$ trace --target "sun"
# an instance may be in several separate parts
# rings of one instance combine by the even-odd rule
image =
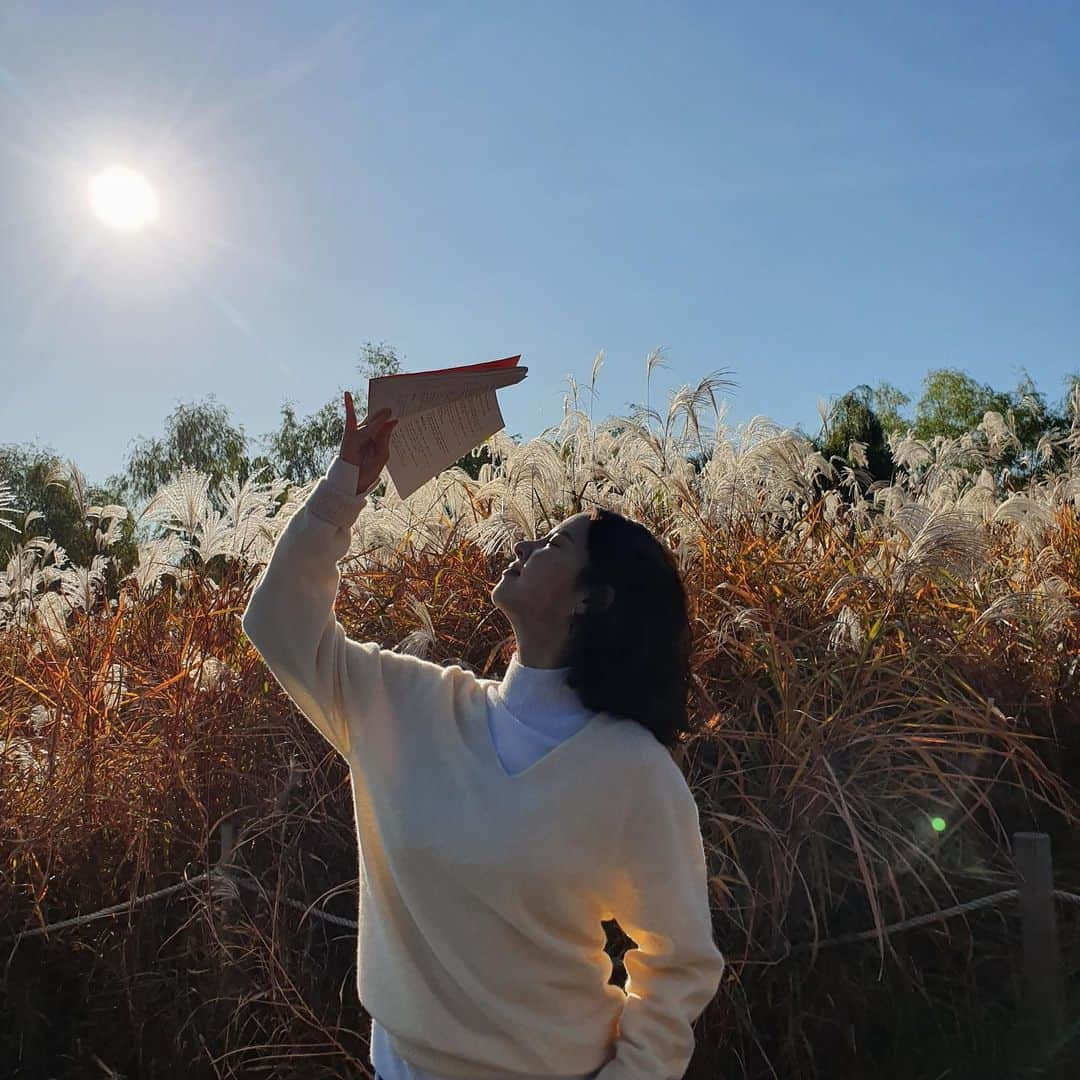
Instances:
[[[113,165],[92,177],[89,183],[89,199],[93,211],[102,223],[116,230],[124,232],[137,232],[158,219],[158,200],[154,189],[141,173],[120,165]]]

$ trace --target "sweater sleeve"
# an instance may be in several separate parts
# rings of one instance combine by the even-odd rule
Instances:
[[[241,620],[243,630],[293,703],[347,761],[353,755],[358,724],[387,722],[395,709],[426,680],[457,677],[461,670],[380,648],[376,642],[359,643],[347,637],[333,610],[341,579],[337,564],[348,552],[351,527],[366,502],[366,492],[354,495],[359,469],[339,458],[281,530],[267,565],[253,588]]]
[[[696,1044],[692,1025],[717,992],[726,961],[714,942],[705,857],[696,802],[678,765],[666,753],[647,769],[646,776],[635,788],[621,847],[622,856],[614,878],[611,912],[638,947],[624,953],[627,998],[620,1021],[614,1056],[598,1073],[596,1080],[680,1080],[688,1067]]]
[[[327,471],[326,476],[331,486],[345,495],[351,497],[366,497],[379,483],[382,477],[378,477],[362,492],[357,491],[360,471],[358,466],[338,456]],[[358,506],[357,514],[364,504],[362,501]]]

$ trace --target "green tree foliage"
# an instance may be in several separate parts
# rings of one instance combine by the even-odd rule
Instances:
[[[1000,412],[1004,416],[1013,403],[1008,394],[997,391],[987,384],[980,385],[967,373],[954,369],[937,369],[929,372],[923,380],[923,394],[916,406],[912,434],[921,441],[929,441],[939,434],[953,439],[974,430],[989,410]]]
[[[1080,382],[1080,374],[1066,377],[1066,391],[1057,407],[1051,409],[1026,370],[1014,391],[998,391],[988,385],[981,385],[964,372],[953,369],[937,369],[928,373],[923,382],[923,394],[917,405],[912,432],[919,439],[930,441],[938,435],[954,438],[976,430],[988,411],[998,412],[1015,436],[1015,444],[1002,453],[1001,466],[1010,486],[1061,469],[1067,453],[1061,445],[1054,446],[1053,441],[1063,437],[1069,426],[1068,399],[1073,386]],[[979,434],[980,441],[986,442],[986,436]]]
[[[1043,394],[1037,390],[1026,372],[1014,395],[1013,419],[1020,445],[1011,457],[1010,469],[1016,479],[1035,479],[1060,471],[1066,466],[1070,452],[1065,442],[1074,420],[1070,405],[1073,392],[1080,386],[1080,374],[1071,374],[1064,378],[1065,391],[1056,406],[1049,407]]]
[[[109,524],[92,513],[93,508],[124,504],[123,493],[116,484],[87,485],[80,475],[74,474],[52,448],[26,444],[7,444],[0,447],[0,487],[8,491],[4,520],[15,528],[0,528],[0,565],[7,565],[15,547],[37,536],[46,536],[62,547],[73,565],[88,566],[96,554],[109,554],[111,558],[106,570],[106,587],[113,596],[118,580],[137,564],[137,545],[131,513],[114,525],[116,539],[108,547],[102,543],[102,530]]]
[[[943,368],[930,371],[924,379],[912,422],[900,412],[910,401],[907,395],[884,381],[873,388],[861,384],[834,401],[823,414],[823,428],[812,444],[825,458],[853,469],[860,481],[890,481],[894,465],[888,443],[889,435],[907,433],[930,444],[938,436],[953,439],[973,433],[977,443],[989,447],[990,437],[979,428],[988,412],[998,412],[1013,437],[1010,444],[998,452],[1000,475],[1007,488],[1063,468],[1067,452],[1063,442],[1071,421],[1067,404],[1072,387],[1080,382],[1080,376],[1070,376],[1060,407],[1052,410],[1026,371],[1013,392],[1004,392],[978,382],[964,371]],[[849,458],[852,441],[864,444],[867,461],[865,471]],[[817,486],[823,491],[840,485],[819,480]]]
[[[910,429],[911,423],[902,416],[900,410],[910,404],[910,397],[887,382],[881,382],[871,392],[871,406],[886,436]]]
[[[116,479],[128,499],[145,500],[184,468],[195,469],[210,476],[213,490],[225,475],[238,474],[242,482],[248,478],[251,467],[246,448],[247,440],[242,428],[233,425],[226,407],[216,403],[212,392],[204,402],[178,404],[166,420],[166,432],[162,438],[138,438],[129,456],[124,475]]]
[[[887,445],[885,429],[874,407],[875,391],[864,383],[845,394],[830,407],[825,415],[821,434],[813,441],[817,451],[830,461],[835,458],[848,465],[866,471],[861,476],[863,489],[874,481],[891,481],[894,469],[893,457]],[[858,466],[849,457],[851,444],[854,440],[865,445],[866,467]]]

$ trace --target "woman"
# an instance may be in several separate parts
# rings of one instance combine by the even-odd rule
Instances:
[[[352,525],[386,464],[394,424],[386,410],[357,424],[350,394],[345,395],[346,426],[338,459],[283,529],[245,610],[242,627],[284,690],[349,764],[359,848],[357,993],[372,1019],[371,1061],[380,1080],[672,1080],[683,1075],[694,1050],[693,1022],[715,994],[725,965],[713,938],[703,846],[695,800],[668,750],[685,724],[689,632],[685,593],[670,555],[643,526],[605,510],[573,515],[543,538],[515,544],[516,559],[493,589],[492,600],[512,623],[517,648],[503,680],[483,679],[455,664],[444,666],[347,638],[333,610]],[[626,953],[627,993],[613,984],[602,921],[613,918],[639,947]]]

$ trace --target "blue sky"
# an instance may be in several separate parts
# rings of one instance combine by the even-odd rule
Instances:
[[[649,3],[65,4],[0,2],[0,443],[38,440],[75,459],[93,481],[121,469],[133,437],[160,433],[174,404],[214,393],[250,436],[274,429],[286,397],[304,414],[358,381],[356,356],[364,339],[393,343],[411,371],[522,354],[530,378],[499,396],[508,430],[529,439],[560,420],[568,373],[587,385],[596,352],[607,350],[593,410],[596,421],[645,400],[645,355],[663,345],[667,367],[653,371],[651,403],[719,368],[732,370],[729,423],[761,414],[816,434],[818,400],[885,379],[916,398],[930,368],[955,366],[1000,389],[1013,389],[1025,367],[1052,403],[1060,398],[1080,341],[1080,8],[1074,3]],[[108,231],[89,212],[87,178],[115,161],[146,172],[161,200],[159,224],[133,236]]]

